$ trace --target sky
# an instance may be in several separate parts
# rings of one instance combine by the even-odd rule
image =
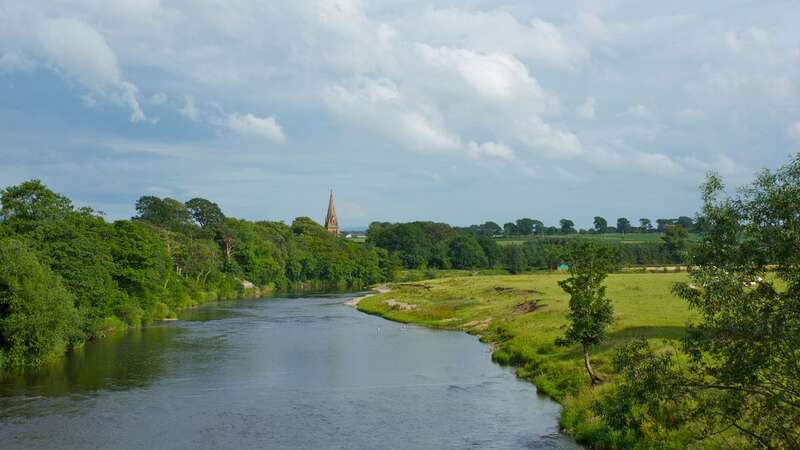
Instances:
[[[589,228],[593,217],[661,218],[695,214],[699,206],[698,187],[709,170],[717,171],[731,187],[747,183],[758,169],[778,167],[800,149],[800,9],[795,1],[500,1],[218,0],[0,0],[0,188],[36,177],[81,205],[90,205],[115,220],[134,216],[134,203],[140,195],[168,196],[183,201],[198,196],[217,202],[226,214],[250,219],[290,221],[300,215],[323,221],[329,189],[334,190],[341,225],[346,229],[380,221],[437,220],[459,225],[532,217],[553,225],[562,217]]]

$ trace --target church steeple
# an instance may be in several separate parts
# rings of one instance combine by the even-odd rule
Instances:
[[[330,193],[327,213],[325,221],[325,227],[327,231],[334,234],[338,236],[340,231],[334,203],[333,192],[331,189]]]

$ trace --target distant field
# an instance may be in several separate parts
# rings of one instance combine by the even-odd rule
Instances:
[[[557,235],[535,236],[518,236],[507,238],[500,238],[496,239],[499,245],[518,245],[528,241],[540,239],[588,239],[606,242],[633,244],[651,242],[661,242],[663,233],[630,233],[626,234],[620,233],[608,233],[606,234],[577,234]],[[699,235],[695,233],[690,233],[689,238],[690,242],[695,242],[699,241]]]

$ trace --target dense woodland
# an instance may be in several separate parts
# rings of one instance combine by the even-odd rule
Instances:
[[[393,272],[392,261],[385,250],[366,244],[353,243],[332,235],[309,218],[297,218],[290,226],[280,222],[250,221],[226,217],[216,204],[199,197],[183,203],[173,199],[143,196],[136,203],[137,217],[108,223],[102,214],[89,208],[76,208],[69,199],[52,191],[36,179],[6,189],[1,192],[0,227],[0,365],[18,367],[40,364],[85,341],[116,330],[174,316],[176,310],[214,300],[255,296],[267,290],[297,287],[356,288],[388,280]]]

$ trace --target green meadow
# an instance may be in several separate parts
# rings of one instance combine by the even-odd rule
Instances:
[[[606,283],[608,297],[613,300],[615,320],[609,329],[609,338],[592,352],[592,364],[608,383],[598,388],[589,388],[579,347],[558,347],[554,341],[562,334],[567,323],[568,297],[557,283],[567,275],[556,273],[537,274],[455,277],[388,285],[391,291],[362,299],[358,306],[360,310],[393,320],[436,328],[459,330],[478,335],[493,348],[493,358],[497,363],[515,366],[519,377],[535,382],[539,390],[561,402],[564,407],[561,419],[561,426],[580,442],[596,444],[602,440],[602,430],[590,407],[593,399],[614,382],[610,361],[614,348],[635,337],[645,337],[655,348],[662,349],[675,344],[684,334],[688,323],[695,317],[686,304],[671,293],[672,284],[688,279],[686,273],[622,273],[609,275]],[[670,448],[681,448],[679,437],[675,437],[676,441]]]

